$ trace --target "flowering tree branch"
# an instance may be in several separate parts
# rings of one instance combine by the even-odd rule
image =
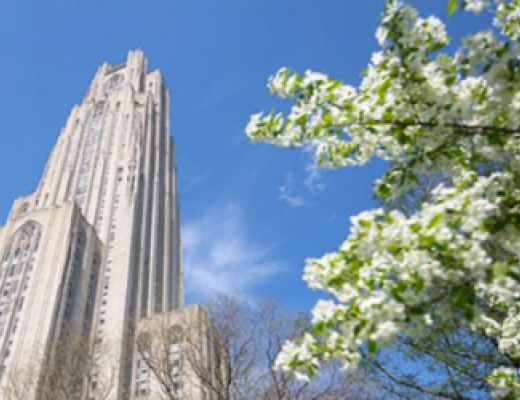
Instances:
[[[412,128],[417,127],[424,128],[439,129],[444,130],[446,129],[458,131],[457,133],[462,133],[468,135],[482,135],[497,134],[516,135],[520,135],[520,127],[516,128],[512,128],[492,126],[478,126],[459,123],[448,123],[426,122],[416,121],[382,120],[375,119],[373,120],[359,122],[359,125],[370,126],[378,125],[389,126],[393,126],[399,128]]]
[[[352,218],[350,235],[337,252],[307,262],[304,277],[311,288],[325,291],[334,300],[318,301],[313,311],[313,327],[298,340],[288,343],[278,358],[279,368],[295,371],[301,376],[317,374],[324,363],[334,358],[341,360],[346,369],[357,368],[364,348],[374,355],[379,349],[394,344],[402,334],[419,341],[428,337],[433,325],[457,321],[460,328],[476,335],[481,333],[492,340],[500,362],[487,366],[484,377],[495,397],[503,399],[520,397],[520,266],[520,0],[470,0],[450,2],[450,11],[456,6],[474,13],[489,9],[493,17],[494,28],[473,34],[465,38],[456,52],[445,52],[450,40],[442,21],[432,16],[423,19],[412,6],[389,0],[376,35],[382,50],[373,55],[359,87],[349,86],[324,74],[307,71],[304,76],[283,67],[269,82],[270,91],[295,102],[288,115],[274,112],[253,115],[246,131],[251,140],[268,142],[283,146],[313,146],[322,165],[334,168],[365,164],[376,157],[391,162],[391,167],[375,184],[375,195],[388,202],[417,187],[430,177],[443,177],[413,212],[405,214],[392,208],[371,210]],[[450,398],[472,398],[460,391],[460,385],[451,382]],[[492,170],[484,173],[484,165],[493,165]],[[448,364],[448,381],[454,378]]]

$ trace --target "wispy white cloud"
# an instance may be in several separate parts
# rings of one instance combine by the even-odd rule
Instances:
[[[206,172],[189,177],[188,178],[185,184],[183,186],[185,194],[186,193],[198,186],[204,182],[211,176],[211,172],[210,171],[206,171]]]
[[[325,190],[326,186],[322,173],[318,167],[314,149],[309,147],[304,150],[304,155],[306,160],[304,168],[305,176],[298,179],[294,177],[293,173],[287,173],[284,184],[278,188],[279,192],[279,199],[283,201],[293,208],[303,207],[312,205],[310,199]]]
[[[296,195],[297,186],[292,173],[288,173],[286,176],[286,179],[283,185],[278,188],[279,192],[279,199],[285,202],[291,207],[296,208],[301,207],[308,206],[307,202],[302,196]]]
[[[283,263],[272,258],[272,246],[262,243],[253,237],[250,231],[246,228],[242,213],[234,204],[221,207],[215,207],[198,220],[190,222],[182,227],[184,258],[184,266],[187,282],[187,289],[188,293],[198,299],[203,299],[214,294],[222,292],[250,299],[251,290],[283,270]]]
[[[308,147],[305,151],[307,158],[305,167],[306,177],[304,182],[305,186],[312,194],[316,194],[325,190],[326,187],[322,173],[318,166],[318,161],[315,152],[315,148]]]

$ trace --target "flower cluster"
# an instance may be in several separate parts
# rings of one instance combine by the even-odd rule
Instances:
[[[518,398],[520,395],[520,377],[518,371],[512,368],[501,367],[498,368],[489,376],[488,381],[493,385],[494,389],[494,397],[501,399],[509,399]]]
[[[511,192],[520,200],[520,193],[514,192],[512,175],[505,173],[496,173],[489,177],[468,176],[453,187],[438,186],[433,192],[433,199],[414,215],[408,218],[396,211],[386,212],[379,209],[353,217],[350,236],[338,253],[329,254],[320,259],[309,261],[305,270],[305,279],[311,288],[326,290],[340,302],[320,301],[313,310],[314,336],[319,345],[315,342],[304,352],[316,360],[320,352],[328,358],[333,354],[353,365],[352,360],[357,360],[361,345],[368,343],[374,350],[393,339],[398,332],[421,334],[417,327],[427,328],[430,317],[430,309],[440,302],[445,309],[442,318],[451,319],[460,310],[461,298],[471,298],[470,293],[487,300],[491,296],[512,306],[520,300],[520,282],[512,280],[507,288],[500,281],[513,273],[506,265],[502,275],[497,273],[498,266],[486,249],[487,242],[495,238],[486,228],[508,212]],[[518,332],[518,314],[512,313],[493,333],[503,347],[514,341],[514,345],[504,350],[513,356],[517,356]],[[473,304],[467,304],[469,322],[479,319],[482,311]],[[300,360],[296,352],[302,349],[304,345],[290,348],[295,359]],[[498,283],[503,292],[493,290]],[[305,372],[311,373],[315,367]]]
[[[284,146],[313,146],[321,164],[330,168],[364,164],[376,157],[390,161],[392,166],[375,184],[375,193],[386,201],[409,191],[429,176],[443,176],[445,183],[434,188],[429,199],[412,215],[379,209],[363,213],[352,219],[350,235],[338,252],[307,262],[304,278],[311,288],[326,291],[336,300],[318,302],[313,312],[313,330],[300,341],[288,344],[278,360],[278,365],[308,375],[316,373],[322,360],[338,357],[349,367],[356,366],[365,347],[373,352],[393,340],[398,333],[420,336],[432,322],[431,311],[435,307],[437,318],[459,318],[461,314],[468,325],[494,339],[505,356],[520,361],[520,190],[520,42],[520,0],[467,0],[461,3],[466,10],[477,13],[487,9],[494,13],[493,23],[498,29],[478,32],[464,39],[459,49],[451,55],[442,51],[449,43],[445,25],[435,17],[421,18],[415,9],[396,1],[388,2],[376,35],[382,49],[373,55],[361,84],[356,88],[317,72],[308,71],[302,75],[284,68],[269,80],[268,88],[280,97],[294,99],[294,104],[288,115],[274,112],[254,115],[246,131],[251,140],[269,142]],[[499,398],[517,390],[519,370],[508,367],[494,372],[487,380],[496,387],[495,395]]]

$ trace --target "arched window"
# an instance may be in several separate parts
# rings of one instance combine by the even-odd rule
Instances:
[[[95,161],[104,122],[106,103],[104,102],[99,102],[94,107],[86,134],[86,138],[77,178],[77,181],[74,193],[75,199],[82,208],[85,204],[88,190],[90,184],[92,171]]]
[[[30,254],[34,253],[38,248],[42,229],[40,224],[34,221],[29,221],[17,230],[11,237],[8,242],[8,244],[5,248],[3,254],[3,261],[7,261],[11,255],[11,251],[13,257],[12,262],[17,262],[26,260]]]
[[[124,80],[123,76],[119,74],[115,74],[105,83],[104,90],[107,95],[112,93],[116,91],[121,87]]]
[[[25,290],[28,288],[31,278],[33,255],[37,248],[42,232],[42,226],[38,223],[34,221],[29,221],[12,234],[3,250],[3,269],[8,278],[3,280],[0,289],[0,325],[1,329],[0,336],[5,335],[14,334],[16,330],[18,318],[11,318],[13,313],[23,312]],[[0,359],[5,359],[6,353],[0,355]]]

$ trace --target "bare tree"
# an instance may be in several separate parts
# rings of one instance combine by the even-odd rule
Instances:
[[[187,335],[189,342],[187,348],[187,362],[197,379],[198,383],[214,400],[236,400],[253,398],[263,378],[263,371],[258,367],[261,359],[260,347],[261,335],[258,319],[254,313],[235,299],[224,295],[219,295],[208,301],[206,306],[209,316],[209,320],[207,324],[207,337],[211,342],[209,346],[205,346],[203,341],[193,339],[195,335]],[[197,326],[191,325],[187,330],[193,330]]]
[[[38,369],[36,369],[34,363],[24,363],[21,365],[17,364],[12,367],[5,378],[5,383],[2,389],[2,398],[6,400],[26,400],[31,399],[35,392],[38,384]]]
[[[179,311],[155,316],[137,323],[136,344],[139,372],[149,370],[152,379],[147,379],[146,373],[140,384],[144,384],[144,392],[153,391],[154,395],[170,400],[186,399],[192,393],[205,394],[205,398],[216,400],[224,400],[245,398],[246,393],[252,393],[256,386],[252,379],[257,363],[257,352],[255,348],[258,342],[254,322],[241,306],[225,297],[220,297],[213,300],[209,306],[212,313],[219,316],[212,324],[207,314],[199,306],[189,307]]]
[[[285,342],[301,335],[304,330],[309,326],[308,316],[303,314],[295,315],[284,310],[275,302],[270,299],[262,302],[256,311],[262,334],[261,348],[262,352],[262,367],[265,372],[265,378],[255,398],[267,400],[326,400],[375,398],[378,391],[376,387],[370,384],[369,380],[357,375],[346,375],[338,362],[332,362],[323,368],[319,377],[310,381],[298,380],[292,375],[273,368],[276,358]]]
[[[62,337],[46,358],[41,351],[30,355],[11,367],[5,378],[2,390],[2,399],[9,400],[23,400],[35,398],[39,400],[77,400],[83,398],[96,398],[96,400],[106,400],[113,390],[117,365],[112,358],[109,347],[100,343],[94,345],[91,341],[84,339],[76,339]],[[103,373],[100,373],[100,366],[103,366]]]
[[[163,317],[155,318],[146,322],[144,328],[137,334],[136,343],[136,349],[138,357],[137,366],[140,370],[144,369],[147,373],[147,379],[145,393],[151,389],[152,382],[151,377],[158,388],[154,394],[162,398],[170,400],[180,400],[183,396],[184,391],[183,384],[186,380],[180,348],[185,337],[183,328],[183,324],[179,324],[179,321],[173,321],[166,315]]]
[[[136,346],[139,368],[146,367],[153,378],[154,383],[147,390],[152,390],[156,396],[169,400],[196,398],[203,393],[208,400],[309,400],[376,399],[379,389],[361,376],[347,376],[336,362],[324,369],[320,377],[309,382],[299,381],[292,375],[273,369],[275,358],[287,340],[297,337],[310,324],[307,316],[295,315],[285,311],[272,301],[265,301],[257,307],[251,307],[234,298],[219,294],[207,303],[207,313],[196,306],[175,312],[156,316],[138,323]]]

